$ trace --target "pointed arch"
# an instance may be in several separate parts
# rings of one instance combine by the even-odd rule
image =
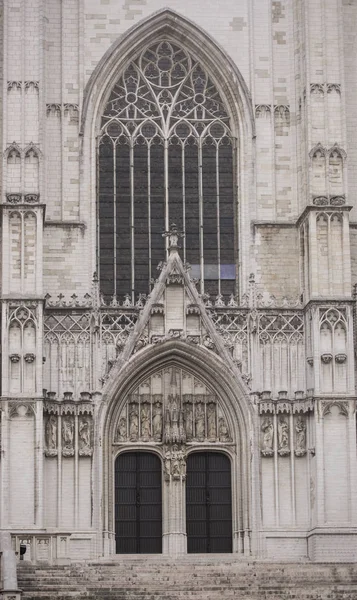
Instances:
[[[96,115],[100,114],[100,110],[117,77],[131,60],[135,58],[142,48],[162,36],[166,36],[174,40],[180,41],[198,60],[202,62],[220,89],[224,96],[231,114],[232,122],[240,135],[246,130],[246,135],[255,136],[255,126],[253,106],[250,93],[242,75],[233,61],[221,47],[202,29],[187,18],[172,10],[166,8],[157,12],[132,27],[109,48],[97,65],[88,81],[84,91],[81,121],[81,133],[85,136],[85,131]]]
[[[13,155],[20,159],[22,154],[22,152],[20,146],[14,141],[5,149],[4,154],[4,158],[8,159],[10,155]]]
[[[99,214],[97,188],[99,175],[97,157],[101,115],[113,87],[130,63],[136,60],[144,48],[160,39],[164,38],[185,48],[190,55],[204,68],[221,95],[229,118],[232,135],[235,139],[232,160],[235,193],[236,229],[236,292],[239,296],[239,282],[245,282],[247,278],[247,267],[250,248],[243,233],[249,226],[255,204],[254,167],[255,122],[251,96],[245,81],[236,65],[223,49],[202,29],[183,16],[169,9],[164,9],[153,14],[130,29],[111,46],[96,66],[85,88],[82,105],[80,134],[81,138],[80,200],[81,214],[88,215],[88,233],[91,252],[87,254],[85,267],[88,279],[98,268],[98,254],[97,249],[99,241],[98,218]]]
[[[256,456],[251,454],[252,448],[258,447],[252,440],[259,435],[254,424],[253,407],[249,400],[244,384],[234,376],[227,365],[214,353],[204,349],[189,346],[184,341],[172,340],[157,346],[151,346],[133,355],[129,361],[122,361],[114,367],[103,391],[103,400],[98,408],[98,426],[97,435],[101,441],[101,451],[98,457],[98,468],[102,473],[103,495],[99,504],[102,510],[104,538],[113,530],[113,464],[115,431],[121,411],[129,395],[148,377],[156,372],[158,368],[162,370],[170,366],[185,370],[198,378],[212,390],[219,400],[232,435],[233,447],[227,446],[226,451],[232,459],[232,471],[234,475],[234,487],[233,496],[237,513],[234,527],[238,527],[243,531],[255,531],[257,526],[254,502],[254,487],[258,478]],[[146,448],[145,444],[132,442],[125,449]],[[213,449],[208,442],[204,442],[202,449]],[[239,552],[236,540],[234,552]]]
[[[231,423],[238,422],[240,438],[248,437],[253,417],[253,409],[243,381],[239,382],[224,362],[214,353],[207,350],[192,346],[179,340],[172,340],[157,346],[151,346],[133,355],[131,359],[123,364],[119,363],[114,367],[103,391],[106,401],[102,408],[101,421],[104,435],[106,436],[113,421],[113,416],[117,409],[117,402],[119,397],[124,398],[138,382],[159,367],[163,368],[166,362],[174,362],[190,371],[194,372],[208,384],[223,401],[229,414]]]

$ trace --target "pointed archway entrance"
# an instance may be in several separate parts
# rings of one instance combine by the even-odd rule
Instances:
[[[161,462],[159,457],[152,452],[124,452],[117,457],[115,463],[115,517],[116,553],[123,554],[146,553],[162,553],[162,513]]]
[[[191,533],[190,552],[231,552],[233,532],[231,508],[231,464],[227,454],[234,457],[236,446],[229,413],[212,388],[191,370],[172,362],[154,370],[140,381],[127,396],[117,415],[113,445],[115,455],[115,532],[117,553],[160,553],[183,553],[187,552],[186,507],[191,517],[187,523]],[[207,539],[203,541],[202,532],[195,530],[200,520]],[[189,481],[188,495],[186,500],[187,465]],[[224,523],[224,536],[217,535]],[[197,524],[190,528],[195,519]],[[191,541],[197,537],[197,543]],[[161,497],[163,505],[161,514]]]
[[[250,406],[247,401],[247,395],[237,369],[222,339],[217,333],[209,314],[183,265],[177,250],[178,233],[173,229],[169,234],[169,257],[153,290],[123,350],[119,352],[117,362],[110,373],[106,391],[109,401],[105,410],[103,437],[105,452],[103,459],[105,491],[104,534],[110,542],[110,553],[115,551],[116,512],[114,467],[117,456],[126,453],[150,452],[159,456],[162,464],[162,551],[166,554],[187,553],[186,503],[187,459],[196,452],[219,453],[228,457],[231,464],[231,483],[232,517],[227,517],[228,529],[225,542],[217,542],[223,552],[231,551],[249,554],[251,534],[250,528],[249,421]],[[210,497],[216,493],[212,481],[213,469],[206,484]],[[220,527],[210,515],[209,527]],[[222,510],[222,506],[215,506],[213,510]]]

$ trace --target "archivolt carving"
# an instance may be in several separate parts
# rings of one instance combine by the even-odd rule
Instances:
[[[146,442],[156,443],[163,442],[170,445],[200,442],[218,442],[227,443],[233,441],[231,436],[224,412],[216,396],[200,381],[195,378],[189,373],[174,367],[170,367],[154,374],[148,381],[141,384],[128,398],[120,413],[117,423],[114,442],[118,443],[131,442]]]

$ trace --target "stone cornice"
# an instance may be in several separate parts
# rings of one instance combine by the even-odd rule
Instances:
[[[326,213],[349,212],[354,208],[350,205],[335,206],[333,205],[325,205],[321,206],[317,205],[307,205],[306,207],[298,218],[296,222],[296,226],[299,227],[306,218],[311,212],[320,213],[322,212]]]

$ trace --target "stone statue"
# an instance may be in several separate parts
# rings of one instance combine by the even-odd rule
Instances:
[[[56,450],[57,448],[57,420],[55,416],[51,415],[48,419],[46,425],[45,436],[46,442],[46,446],[48,450]]]
[[[187,441],[191,441],[193,437],[193,420],[192,407],[192,403],[188,402],[187,402],[185,406],[185,417],[186,437]]]
[[[171,472],[174,479],[179,479],[181,474],[180,463],[180,462],[178,458],[176,458],[172,461]]]
[[[78,431],[79,437],[79,450],[91,450],[91,426],[88,418],[84,417],[79,422],[79,427]]]
[[[133,403],[130,406],[130,414],[129,433],[130,441],[137,441],[138,437],[139,427],[139,421],[138,408],[137,404]]]
[[[74,454],[74,422],[72,417],[68,416],[63,418],[62,425],[62,432],[63,454],[68,455],[70,456]]]
[[[184,419],[183,412],[184,411],[180,410],[179,415],[179,438],[181,443],[185,443],[186,441],[186,433],[184,425]]]
[[[185,479],[186,475],[186,457],[185,452],[176,445],[173,445],[171,449],[169,449],[165,452],[164,469],[165,480],[169,481],[171,476],[175,480],[181,479]]]
[[[147,403],[143,403],[141,406],[141,437],[143,441],[148,441],[150,437],[151,432],[150,421],[150,405]]]
[[[171,441],[171,426],[170,411],[167,409],[166,408],[165,414],[165,418],[164,435],[164,439],[165,443],[170,443]]]
[[[197,440],[200,441],[204,441],[205,433],[205,421],[204,408],[203,404],[200,402],[195,405],[195,435]]]
[[[214,403],[209,403],[207,407],[207,436],[210,441],[215,441],[217,436],[216,427],[216,407]]]
[[[117,441],[122,441],[126,440],[127,434],[127,422],[125,417],[124,416],[120,418],[119,423],[117,429],[117,433],[116,437]]]
[[[287,421],[281,416],[278,423],[278,450],[280,455],[286,455],[290,453],[289,446],[289,427]]]
[[[295,435],[296,443],[295,456],[304,456],[306,453],[306,424],[302,417],[299,416],[295,426]]]
[[[162,409],[161,404],[160,402],[156,402],[153,406],[153,416],[152,420],[153,436],[155,441],[161,441],[162,435]]]
[[[230,441],[229,431],[224,418],[220,417],[218,422],[219,432],[218,430],[219,436],[219,441],[222,442],[226,442]]]
[[[180,442],[179,425],[179,413],[176,400],[173,400],[172,404],[171,413],[171,442],[175,443],[176,442]]]
[[[262,448],[261,452],[263,456],[273,456],[273,449],[274,431],[274,427],[271,419],[267,418],[262,423],[261,429],[263,433]]]

